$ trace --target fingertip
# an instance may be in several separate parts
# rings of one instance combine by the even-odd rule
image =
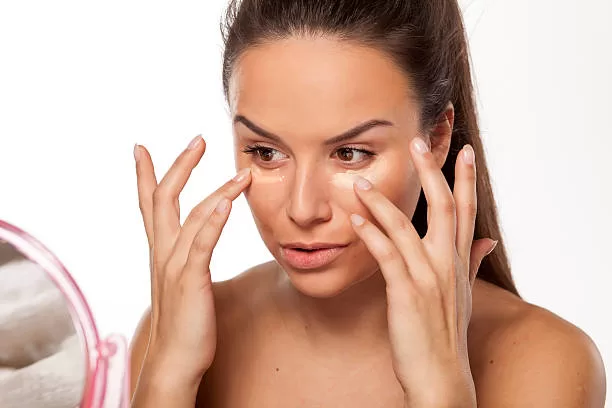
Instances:
[[[239,183],[243,181],[251,176],[251,169],[250,167],[246,167],[237,172],[233,179],[236,183]]]
[[[354,186],[357,190],[366,191],[371,190],[372,188],[372,183],[368,180],[363,177],[359,176],[355,177]]]
[[[136,163],[138,163],[140,159],[141,152],[140,151],[139,145],[136,142],[134,145],[133,152],[134,158]]]
[[[488,239],[491,241],[490,245],[490,249],[485,253],[485,257],[489,255],[494,250],[498,243],[498,240],[496,240]]]
[[[361,226],[365,223],[365,219],[359,215],[357,214],[351,214],[350,217],[352,225],[357,226]]]
[[[201,143],[202,145],[204,141],[201,135],[198,135],[192,139],[189,143],[187,147],[187,150],[193,150],[197,148]]]
[[[475,156],[473,148],[468,144],[466,144],[463,149],[462,152],[462,159],[465,164],[469,166],[473,166],[475,161]]]
[[[135,160],[137,155],[137,162],[143,162],[147,157],[150,161],[150,155],[147,149],[144,145],[140,144],[135,144],[134,148],[134,152]]]

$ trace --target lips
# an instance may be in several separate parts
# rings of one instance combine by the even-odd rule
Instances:
[[[282,258],[294,268],[304,270],[320,268],[329,264],[335,260],[343,251],[347,244],[325,243],[289,243],[281,245],[280,251]]]

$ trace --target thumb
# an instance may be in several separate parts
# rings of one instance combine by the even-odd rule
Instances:
[[[473,283],[475,279],[479,269],[481,263],[484,258],[492,252],[499,241],[488,238],[483,239],[475,240],[472,245],[471,249],[470,258],[470,283]]]

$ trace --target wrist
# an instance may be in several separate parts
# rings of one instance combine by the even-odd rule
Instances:
[[[147,371],[156,382],[162,382],[183,388],[190,387],[198,387],[204,374],[208,370],[209,365],[203,366],[200,364],[196,364],[193,358],[180,352],[175,349],[170,349],[163,348],[150,344],[147,349],[143,364],[142,370]]]
[[[404,408],[477,408],[477,403],[476,394],[473,380],[470,374],[468,379],[465,375],[458,375],[457,377],[447,378],[443,380],[439,378],[435,381],[430,381],[420,382],[419,386],[408,389],[404,388]]]
[[[183,375],[174,375],[174,370],[170,367],[159,364],[156,362],[145,360],[131,401],[131,408],[159,408],[171,406],[180,407],[193,407],[196,403],[199,385],[200,381]]]
[[[160,355],[145,358],[141,373],[140,381],[146,381],[147,384],[165,394],[179,393],[196,396],[203,375],[206,371],[195,370],[189,365],[184,363],[184,360],[170,358],[170,356]]]
[[[475,397],[474,400],[462,398],[444,398],[440,397],[432,398],[415,398],[414,396],[410,396],[405,395],[404,400],[404,408],[477,408]]]

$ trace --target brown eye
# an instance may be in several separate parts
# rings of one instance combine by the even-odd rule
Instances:
[[[270,161],[272,160],[274,156],[273,149],[263,148],[262,147],[259,151],[260,159],[261,157],[262,161]]]
[[[354,155],[353,151],[354,149],[347,148],[343,148],[338,150],[337,154],[339,159],[345,161],[350,161],[352,160]]]
[[[345,165],[354,165],[366,162],[367,160],[376,155],[376,154],[370,151],[353,147],[343,147],[336,150],[333,154]]]
[[[242,151],[247,154],[251,155],[256,160],[262,163],[264,162],[269,163],[277,162],[288,157],[281,152],[275,149],[255,144],[246,146]]]

